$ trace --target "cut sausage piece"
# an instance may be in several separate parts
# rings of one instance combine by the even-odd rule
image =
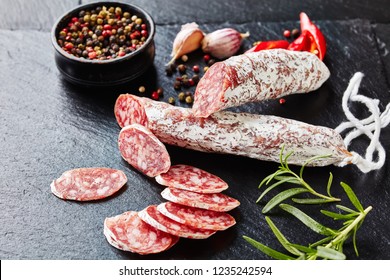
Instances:
[[[175,165],[170,168],[167,173],[161,174],[155,178],[158,183],[164,186],[186,190],[201,193],[218,193],[228,188],[228,184],[220,178],[212,174],[198,168],[186,165]]]
[[[136,169],[148,176],[153,177],[168,171],[171,165],[170,157],[164,145],[150,130],[143,126],[138,124],[133,124],[123,128],[120,133],[118,141],[119,149],[124,160],[125,160]]]
[[[231,154],[250,157],[261,160],[280,162],[280,150],[283,146],[287,152],[295,151],[289,158],[290,164],[301,165],[313,157],[326,154],[331,156],[319,160],[313,161],[308,165],[323,166],[333,164],[337,165],[353,155],[348,151],[340,134],[331,128],[311,125],[303,122],[269,115],[261,115],[224,111],[215,113],[207,118],[195,118],[191,109],[178,107],[162,102],[154,101],[148,98],[141,98],[128,93],[117,98],[124,99],[137,99],[142,107],[136,110],[144,110],[148,119],[148,128],[164,143],[198,151]],[[131,114],[124,113],[128,121],[132,119]]]
[[[138,213],[139,217],[145,222],[159,230],[163,231],[176,236],[185,238],[198,239],[204,239],[209,237],[217,231],[210,230],[200,229],[181,224],[167,217],[159,212],[156,205],[151,205],[146,208]]]
[[[118,191],[127,181],[127,177],[122,171],[114,169],[97,167],[99,168],[82,168],[70,170],[65,172],[57,179],[51,183],[51,190],[53,194],[60,198],[67,200],[71,200],[86,201],[102,199],[110,196]]]
[[[161,194],[166,200],[187,206],[194,207],[222,212],[229,211],[239,206],[240,202],[233,198],[226,195],[220,193],[212,194],[203,194],[172,188],[166,188]]]
[[[158,253],[166,250],[173,246],[178,241],[178,237],[170,235],[151,226],[140,219],[137,212],[133,211],[129,211],[113,217],[106,218],[104,222],[104,234],[108,242],[113,246],[121,250],[137,253],[142,255],[147,254]]]
[[[128,125],[136,123],[148,127],[148,123],[146,114],[141,105],[139,99],[122,98],[119,96],[116,101],[114,109],[114,113],[117,121],[120,127],[124,127]]]
[[[214,64],[201,79],[197,85],[194,97],[193,112],[196,117],[208,117],[213,113],[227,108],[241,105],[245,103],[277,98],[294,93],[306,93],[317,89],[330,77],[330,72],[324,63],[315,55],[309,52],[299,52],[280,49],[274,49],[257,52],[242,54]]]
[[[226,213],[186,206],[171,202],[167,202],[161,204],[157,206],[157,210],[164,215],[173,220],[179,223],[183,224],[197,228],[213,230],[225,230],[232,226],[236,223],[235,219],[230,215]]]

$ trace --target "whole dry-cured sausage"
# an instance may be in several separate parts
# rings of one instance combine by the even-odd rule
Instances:
[[[127,177],[122,171],[114,169],[98,167],[96,168],[81,168],[69,170],[65,172],[57,179],[51,183],[51,190],[53,194],[60,198],[68,200],[88,201],[102,199],[110,196],[115,193],[125,185],[127,181]]]
[[[170,157],[163,143],[144,126],[137,124],[133,124],[125,127],[120,132],[118,140],[119,149],[123,158],[132,166],[146,175],[152,177],[154,177],[160,174],[168,171],[171,165]]]
[[[182,189],[195,192],[204,193],[217,193],[222,191],[228,188],[228,184],[217,176],[205,171],[195,167],[181,164],[172,166],[166,173],[161,174],[155,178],[158,183],[165,186],[170,187]]]
[[[190,226],[198,228],[213,230],[225,230],[231,226],[235,225],[236,221],[232,216],[227,213],[209,210],[186,206],[171,202],[161,203],[161,204],[157,206],[157,210],[164,215],[177,222]]]
[[[216,211],[220,212],[224,212],[232,210],[240,205],[239,201],[231,197],[221,193],[208,194],[204,194],[172,188],[166,188],[161,192],[162,197],[169,201],[173,202],[187,206]]]
[[[204,239],[209,237],[215,233],[215,230],[201,229],[182,224],[175,221],[160,213],[157,209],[157,205],[150,205],[138,213],[139,217],[145,222],[159,230],[166,232],[175,236],[186,238],[197,239]]]
[[[259,115],[244,113],[237,113],[225,111],[215,113],[207,118],[195,118],[191,109],[178,107],[146,98],[142,98],[128,94],[118,96],[115,107],[115,114],[120,126],[137,122],[139,118],[133,118],[133,112],[143,111],[147,118],[142,120],[142,125],[146,125],[163,143],[205,152],[224,153],[245,156],[261,160],[278,162],[282,146],[287,151],[295,151],[289,158],[289,163],[299,165],[303,164],[312,157],[325,154],[330,156],[319,160],[313,161],[310,165],[323,166],[333,164],[338,164],[351,156],[344,144],[342,137],[333,129],[326,127],[312,125],[298,121],[275,116]]]
[[[324,63],[315,55],[309,52],[302,52],[290,51],[282,49],[276,49],[272,50],[267,50],[234,56],[224,61],[216,63],[212,66],[201,79],[197,85],[194,97],[193,111],[195,116],[200,117],[207,117],[213,113],[227,108],[237,106],[245,103],[269,99],[278,98],[293,93],[306,93],[317,89],[329,78],[330,72]]]
[[[151,226],[140,219],[137,212],[133,211],[129,211],[113,217],[106,218],[104,222],[104,234],[108,242],[113,246],[121,250],[128,251],[144,255],[147,254],[158,253],[166,250],[170,248],[178,241],[178,237],[159,230]]]

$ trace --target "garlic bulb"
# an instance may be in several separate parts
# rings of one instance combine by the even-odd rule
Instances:
[[[219,59],[224,59],[229,57],[235,54],[239,50],[241,45],[242,39],[249,36],[249,31],[244,34],[239,33],[237,30],[230,28],[225,28],[223,29],[217,30],[213,32],[208,34],[203,38],[202,43],[202,50],[207,53],[209,53],[213,56]]]
[[[201,47],[201,42],[204,36],[204,34],[199,28],[197,24],[194,21],[193,23],[189,23],[182,26],[180,31],[177,35],[173,43],[173,49],[171,54],[172,58],[169,64],[173,62],[176,59],[183,55],[191,52]]]

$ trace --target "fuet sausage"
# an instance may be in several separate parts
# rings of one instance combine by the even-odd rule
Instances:
[[[138,116],[144,115],[140,124],[147,126],[163,143],[174,145],[199,151],[231,154],[245,156],[261,160],[279,162],[280,151],[284,145],[285,151],[295,151],[288,159],[291,164],[301,165],[314,156],[329,154],[331,156],[312,162],[312,165],[321,166],[339,163],[352,155],[347,151],[341,136],[331,128],[312,125],[298,121],[274,116],[257,115],[245,113],[235,113],[226,111],[214,113],[208,118],[195,118],[191,109],[177,107],[161,102],[128,94],[118,96],[115,106],[115,113],[118,123],[121,127],[131,124],[140,120]]]
[[[330,72],[324,63],[315,55],[309,52],[302,52],[290,51],[282,49],[274,49],[234,56],[224,61],[216,63],[212,66],[200,80],[196,88],[193,107],[194,116],[199,117],[207,117],[213,113],[227,108],[237,106],[245,103],[277,98],[294,93],[306,93],[317,89],[330,77]]]

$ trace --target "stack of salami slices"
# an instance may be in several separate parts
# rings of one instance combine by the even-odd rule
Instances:
[[[141,254],[157,253],[167,250],[177,243],[179,237],[195,239],[205,239],[217,232],[233,226],[236,222],[234,218],[226,212],[231,210],[241,204],[236,200],[220,192],[228,188],[228,184],[218,177],[200,169],[186,165],[176,165],[169,168],[168,172],[159,175],[155,178],[158,183],[168,187],[160,194],[169,201],[158,205],[151,205],[138,212],[130,211],[114,217],[106,218],[104,224],[104,234],[111,245],[119,249]]]

